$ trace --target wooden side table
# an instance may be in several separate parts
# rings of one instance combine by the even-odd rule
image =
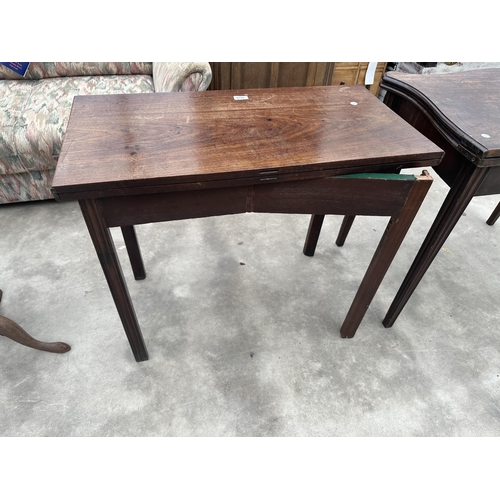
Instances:
[[[438,165],[442,151],[396,115],[362,86],[264,89],[188,93],[82,96],[75,98],[53,184],[54,197],[59,201],[78,200],[136,361],[148,360],[148,354],[121,269],[109,228],[121,226],[136,280],[146,276],[134,228],[136,224],[249,212],[313,214],[304,250],[307,256],[313,254],[321,225],[318,218],[325,214],[364,215],[383,215],[391,217],[389,223],[341,329],[342,337],[353,336],[400,245],[432,181],[426,172],[419,177],[391,174],[405,167]]]
[[[491,68],[447,74],[413,75],[393,72],[384,75],[381,85],[387,92],[385,99],[386,105],[445,151],[443,162],[433,168],[451,188],[437,215],[383,322],[386,327],[392,326],[471,200],[475,196],[500,193],[500,162],[500,69]],[[493,224],[498,213],[497,209],[488,220]]]

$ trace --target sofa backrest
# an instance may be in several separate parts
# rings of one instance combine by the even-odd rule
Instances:
[[[137,74],[143,74],[152,75],[152,62],[31,62],[24,77],[16,73],[5,66],[0,64],[0,79],[23,79],[27,80],[57,77],[80,76],[115,75],[126,74],[124,75]]]

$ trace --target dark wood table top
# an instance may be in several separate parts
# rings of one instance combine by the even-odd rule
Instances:
[[[391,71],[384,75],[382,86],[412,99],[431,119],[435,125],[458,149],[463,147],[463,151],[477,166],[500,166],[500,68],[487,68],[446,74],[408,74]]]
[[[60,200],[127,194],[153,187],[193,183],[201,185],[211,181],[236,181],[250,184],[260,180],[287,180],[287,176],[321,176],[389,167],[432,166],[438,164],[443,154],[441,150],[398,116],[362,86],[311,87],[172,93],[75,96],[71,114],[53,182],[54,195]]]

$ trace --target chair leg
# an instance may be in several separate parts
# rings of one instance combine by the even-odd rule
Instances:
[[[312,257],[314,255],[322,225],[324,220],[325,215],[312,214],[311,217],[307,235],[303,250],[304,255]]]
[[[486,223],[491,226],[494,225],[500,216],[500,201],[490,216]]]
[[[340,247],[344,245],[347,235],[348,235],[356,216],[352,216],[346,215],[343,220],[338,236],[336,241],[336,245]]]

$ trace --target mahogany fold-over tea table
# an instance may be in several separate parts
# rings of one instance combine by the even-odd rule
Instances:
[[[434,166],[441,160],[443,151],[405,122],[361,85],[293,88],[75,97],[53,184],[53,192],[57,200],[78,200],[112,295],[136,360],[147,360],[148,355],[111,236],[109,227],[121,227],[135,277],[142,280],[146,275],[134,229],[137,224],[250,212],[312,214],[303,253],[313,256],[324,214],[389,216],[390,220],[341,329],[342,337],[353,336],[397,251],[433,180],[425,171],[419,176],[399,175],[400,168]],[[348,229],[344,227],[338,244],[342,244]]]
[[[473,197],[500,193],[500,69],[488,68],[447,74],[418,75],[389,72],[384,75],[381,86],[387,90],[384,102],[400,116],[444,150],[445,154],[441,163],[433,168],[449,186],[450,190],[439,211],[383,322],[386,327],[392,326],[421,280]],[[500,212],[500,204],[487,221],[490,225],[494,224]]]

